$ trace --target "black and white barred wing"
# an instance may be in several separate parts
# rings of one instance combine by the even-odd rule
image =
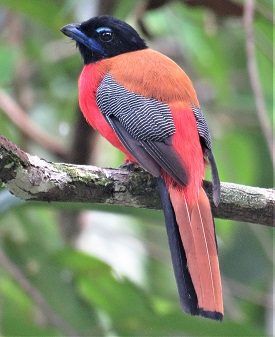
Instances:
[[[194,105],[192,105],[192,110],[195,116],[196,120],[197,127],[200,138],[200,141],[205,154],[207,155],[210,164],[212,176],[213,186],[213,200],[216,207],[219,203],[220,199],[220,181],[218,171],[215,160],[212,150],[212,146],[210,132],[205,118],[200,108]]]
[[[141,165],[151,174],[158,177],[160,174],[160,168],[162,168],[181,185],[187,185],[188,180],[185,165],[175,149],[173,148],[171,138],[175,132],[175,128],[171,111],[168,105],[151,98],[147,98],[129,91],[114,80],[110,73],[107,73],[100,84],[97,91],[96,100],[98,107],[118,137],[125,147],[137,161]]]

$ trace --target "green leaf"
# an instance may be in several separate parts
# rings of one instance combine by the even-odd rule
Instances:
[[[10,46],[6,46],[2,44],[1,46],[0,44],[0,66],[1,64],[0,71],[0,85],[3,85],[7,83],[14,77],[15,69],[16,68],[15,63],[17,59],[17,53],[16,48]]]
[[[96,277],[97,274],[104,275],[111,275],[112,271],[111,267],[107,264],[100,260],[92,256],[86,254],[82,252],[74,250],[70,248],[66,248],[57,253],[54,258],[56,261],[64,267],[68,268],[78,275],[87,274],[91,277]]]

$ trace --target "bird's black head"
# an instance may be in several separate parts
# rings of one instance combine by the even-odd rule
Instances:
[[[132,27],[126,23],[120,20],[110,16],[98,16],[90,19],[80,24],[71,24],[64,26],[61,30],[61,32],[75,40],[85,64],[93,63],[100,60],[116,56],[125,53],[140,50],[147,48],[146,43]]]

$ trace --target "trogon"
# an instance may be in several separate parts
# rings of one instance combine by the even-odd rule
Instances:
[[[188,76],[174,61],[160,53],[149,48],[146,43],[130,25],[116,18],[109,16],[98,16],[79,24],[69,24],[60,29],[63,33],[74,40],[84,61],[84,67],[79,79],[79,103],[84,116],[93,128],[97,130],[114,146],[124,153],[128,162],[137,163],[157,179],[164,212],[166,226],[174,271],[182,308],[187,313],[217,320],[223,320],[223,306],[221,282],[214,224],[209,201],[202,187],[206,164],[210,163],[213,185],[213,204],[218,205],[220,197],[220,181],[212,149],[209,129],[200,107],[195,90]]]

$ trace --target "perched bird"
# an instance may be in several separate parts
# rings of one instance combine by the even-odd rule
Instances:
[[[64,26],[60,31],[75,41],[85,63],[79,79],[79,103],[84,116],[93,128],[97,130],[114,146],[123,152],[129,162],[137,163],[158,179],[158,185],[162,201],[171,255],[182,308],[187,313],[217,320],[223,320],[223,300],[214,224],[209,201],[202,187],[202,183],[207,159],[211,167],[213,186],[213,201],[218,206],[220,195],[220,182],[214,157],[211,148],[211,140],[209,130],[190,79],[178,65],[166,56],[149,48],[136,31],[129,24],[110,16],[98,16],[79,24],[71,24]]]

